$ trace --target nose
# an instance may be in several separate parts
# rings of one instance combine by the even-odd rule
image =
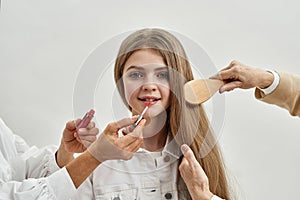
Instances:
[[[148,91],[149,92],[158,90],[157,89],[157,85],[154,83],[145,83],[144,85],[143,83],[142,90],[144,91]]]

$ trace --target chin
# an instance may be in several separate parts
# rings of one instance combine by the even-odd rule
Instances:
[[[162,115],[165,115],[166,114],[166,110],[160,108],[158,109],[154,109],[150,110],[150,108],[148,112],[147,111],[147,116],[144,117],[148,117],[153,118],[158,117]]]

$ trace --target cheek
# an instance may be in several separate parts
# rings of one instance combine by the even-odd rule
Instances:
[[[138,88],[139,88],[137,84],[135,84],[128,82],[124,82],[124,91],[126,100],[129,104],[130,100],[130,99],[135,98],[136,98],[137,92],[138,92]]]
[[[161,89],[161,92],[164,98],[167,105],[169,105],[169,101],[171,92],[170,88],[165,87]]]

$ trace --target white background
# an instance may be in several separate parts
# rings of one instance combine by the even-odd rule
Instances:
[[[24,137],[29,144],[40,147],[50,144],[59,144],[61,133],[66,122],[74,118],[72,102],[74,85],[81,66],[90,53],[103,42],[120,33],[145,27],[159,27],[178,32],[190,38],[203,47],[218,69],[225,68],[233,58],[253,67],[275,69],[300,74],[300,61],[299,57],[300,47],[300,6],[298,1],[257,1],[259,0],[245,2],[229,0],[225,1],[180,1],[176,0],[154,1],[97,1],[57,0],[48,1],[32,0],[23,1],[9,0],[2,0],[0,18],[0,116],[14,132]],[[219,141],[224,155],[234,195],[239,199],[299,199],[300,157],[300,122],[299,118],[289,116],[286,110],[254,100],[253,89],[245,91],[237,90],[226,95],[225,117],[221,137]],[[104,119],[107,114],[96,109],[97,115]]]

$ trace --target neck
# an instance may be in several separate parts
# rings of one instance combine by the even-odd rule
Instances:
[[[150,151],[161,151],[165,145],[167,137],[168,131],[166,126],[165,117],[166,116],[159,116],[149,119],[147,119],[147,122],[145,127],[143,130],[143,137],[144,135],[143,143],[142,147],[147,150]]]

